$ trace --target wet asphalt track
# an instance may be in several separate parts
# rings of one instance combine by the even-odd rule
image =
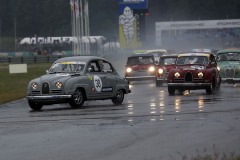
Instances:
[[[115,107],[110,100],[104,101],[96,101],[86,102],[83,108],[77,109],[71,109],[68,104],[54,105],[45,107],[39,112],[31,111],[27,104],[26,98],[11,103],[5,104],[0,106],[0,159],[3,160],[38,160],[43,159],[50,160],[74,160],[78,159],[83,160],[124,160],[128,159],[137,160],[182,159],[186,154],[189,158],[194,155],[212,153],[216,152],[221,155],[222,153],[240,155],[240,87],[235,87],[226,84],[222,85],[220,90],[211,95],[206,95],[204,90],[198,90],[182,95],[169,96],[166,85],[162,87],[155,87],[155,83],[151,81],[145,81],[141,82],[134,82],[131,86],[132,93],[125,96],[124,104]],[[114,64],[122,76],[125,61],[124,57],[117,61],[112,57],[108,57]]]

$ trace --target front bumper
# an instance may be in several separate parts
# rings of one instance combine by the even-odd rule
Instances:
[[[156,76],[146,76],[134,77],[128,76],[130,77],[124,77],[129,81],[136,81],[149,80],[156,80]]]
[[[213,84],[209,83],[168,83],[169,88],[170,87],[173,87],[177,89],[206,89],[206,88],[211,86]]]
[[[28,100],[28,101],[41,103],[42,104],[47,105],[56,104],[69,102],[67,101],[73,96],[71,95],[29,95],[26,97]]]
[[[222,78],[221,77],[222,83],[226,83],[231,84],[240,83],[240,78]]]
[[[44,100],[42,101],[47,100],[55,100],[68,99],[72,97],[72,95],[30,95],[26,97],[28,100]]]

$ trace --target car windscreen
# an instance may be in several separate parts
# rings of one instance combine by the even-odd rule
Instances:
[[[217,61],[240,61],[240,52],[238,53],[237,51],[236,53],[228,52],[229,53],[218,54],[217,57]]]
[[[153,64],[154,63],[153,56],[140,56],[138,57],[129,57],[127,63],[127,65],[134,65],[149,64]]]
[[[179,58],[178,56],[176,63],[177,65],[181,65],[194,64],[205,65],[209,63],[208,58],[207,56],[180,56]]]
[[[162,65],[170,65],[174,64],[177,58],[178,57],[168,57],[164,58],[161,58],[159,64]]]
[[[85,63],[81,62],[60,62],[58,63],[54,63],[49,70],[49,73],[54,73],[69,72],[80,72],[84,69],[85,65]]]

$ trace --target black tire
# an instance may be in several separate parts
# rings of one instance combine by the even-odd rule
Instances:
[[[213,93],[213,84],[212,84],[206,88],[206,93],[210,95],[211,94]]]
[[[122,103],[124,99],[124,94],[123,90],[118,90],[114,98],[111,99],[113,103],[113,104],[118,105],[122,104]]]
[[[42,109],[43,105],[43,104],[29,100],[28,99],[28,103],[31,109],[33,110],[40,111]]]
[[[70,106],[73,108],[77,108],[81,107],[84,103],[85,101],[85,97],[83,91],[79,89],[77,89],[72,96],[72,97],[69,102]]]
[[[159,80],[156,80],[156,87],[160,87],[163,86],[163,82]]]
[[[172,86],[168,86],[168,91],[169,95],[174,95],[175,93],[175,88],[171,87]]]

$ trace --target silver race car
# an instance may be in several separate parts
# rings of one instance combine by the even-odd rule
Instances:
[[[111,99],[114,104],[118,105],[122,103],[124,99],[124,94],[127,94],[131,92],[128,83],[126,79],[120,77],[110,62],[103,58],[94,56],[78,56],[74,57],[69,57],[63,58],[56,60],[46,74],[38,78],[31,80],[28,85],[27,92],[27,97],[30,108],[34,110],[40,110],[44,105],[48,105],[62,103],[69,103],[72,108],[81,107],[85,101],[94,100],[100,100]]]

